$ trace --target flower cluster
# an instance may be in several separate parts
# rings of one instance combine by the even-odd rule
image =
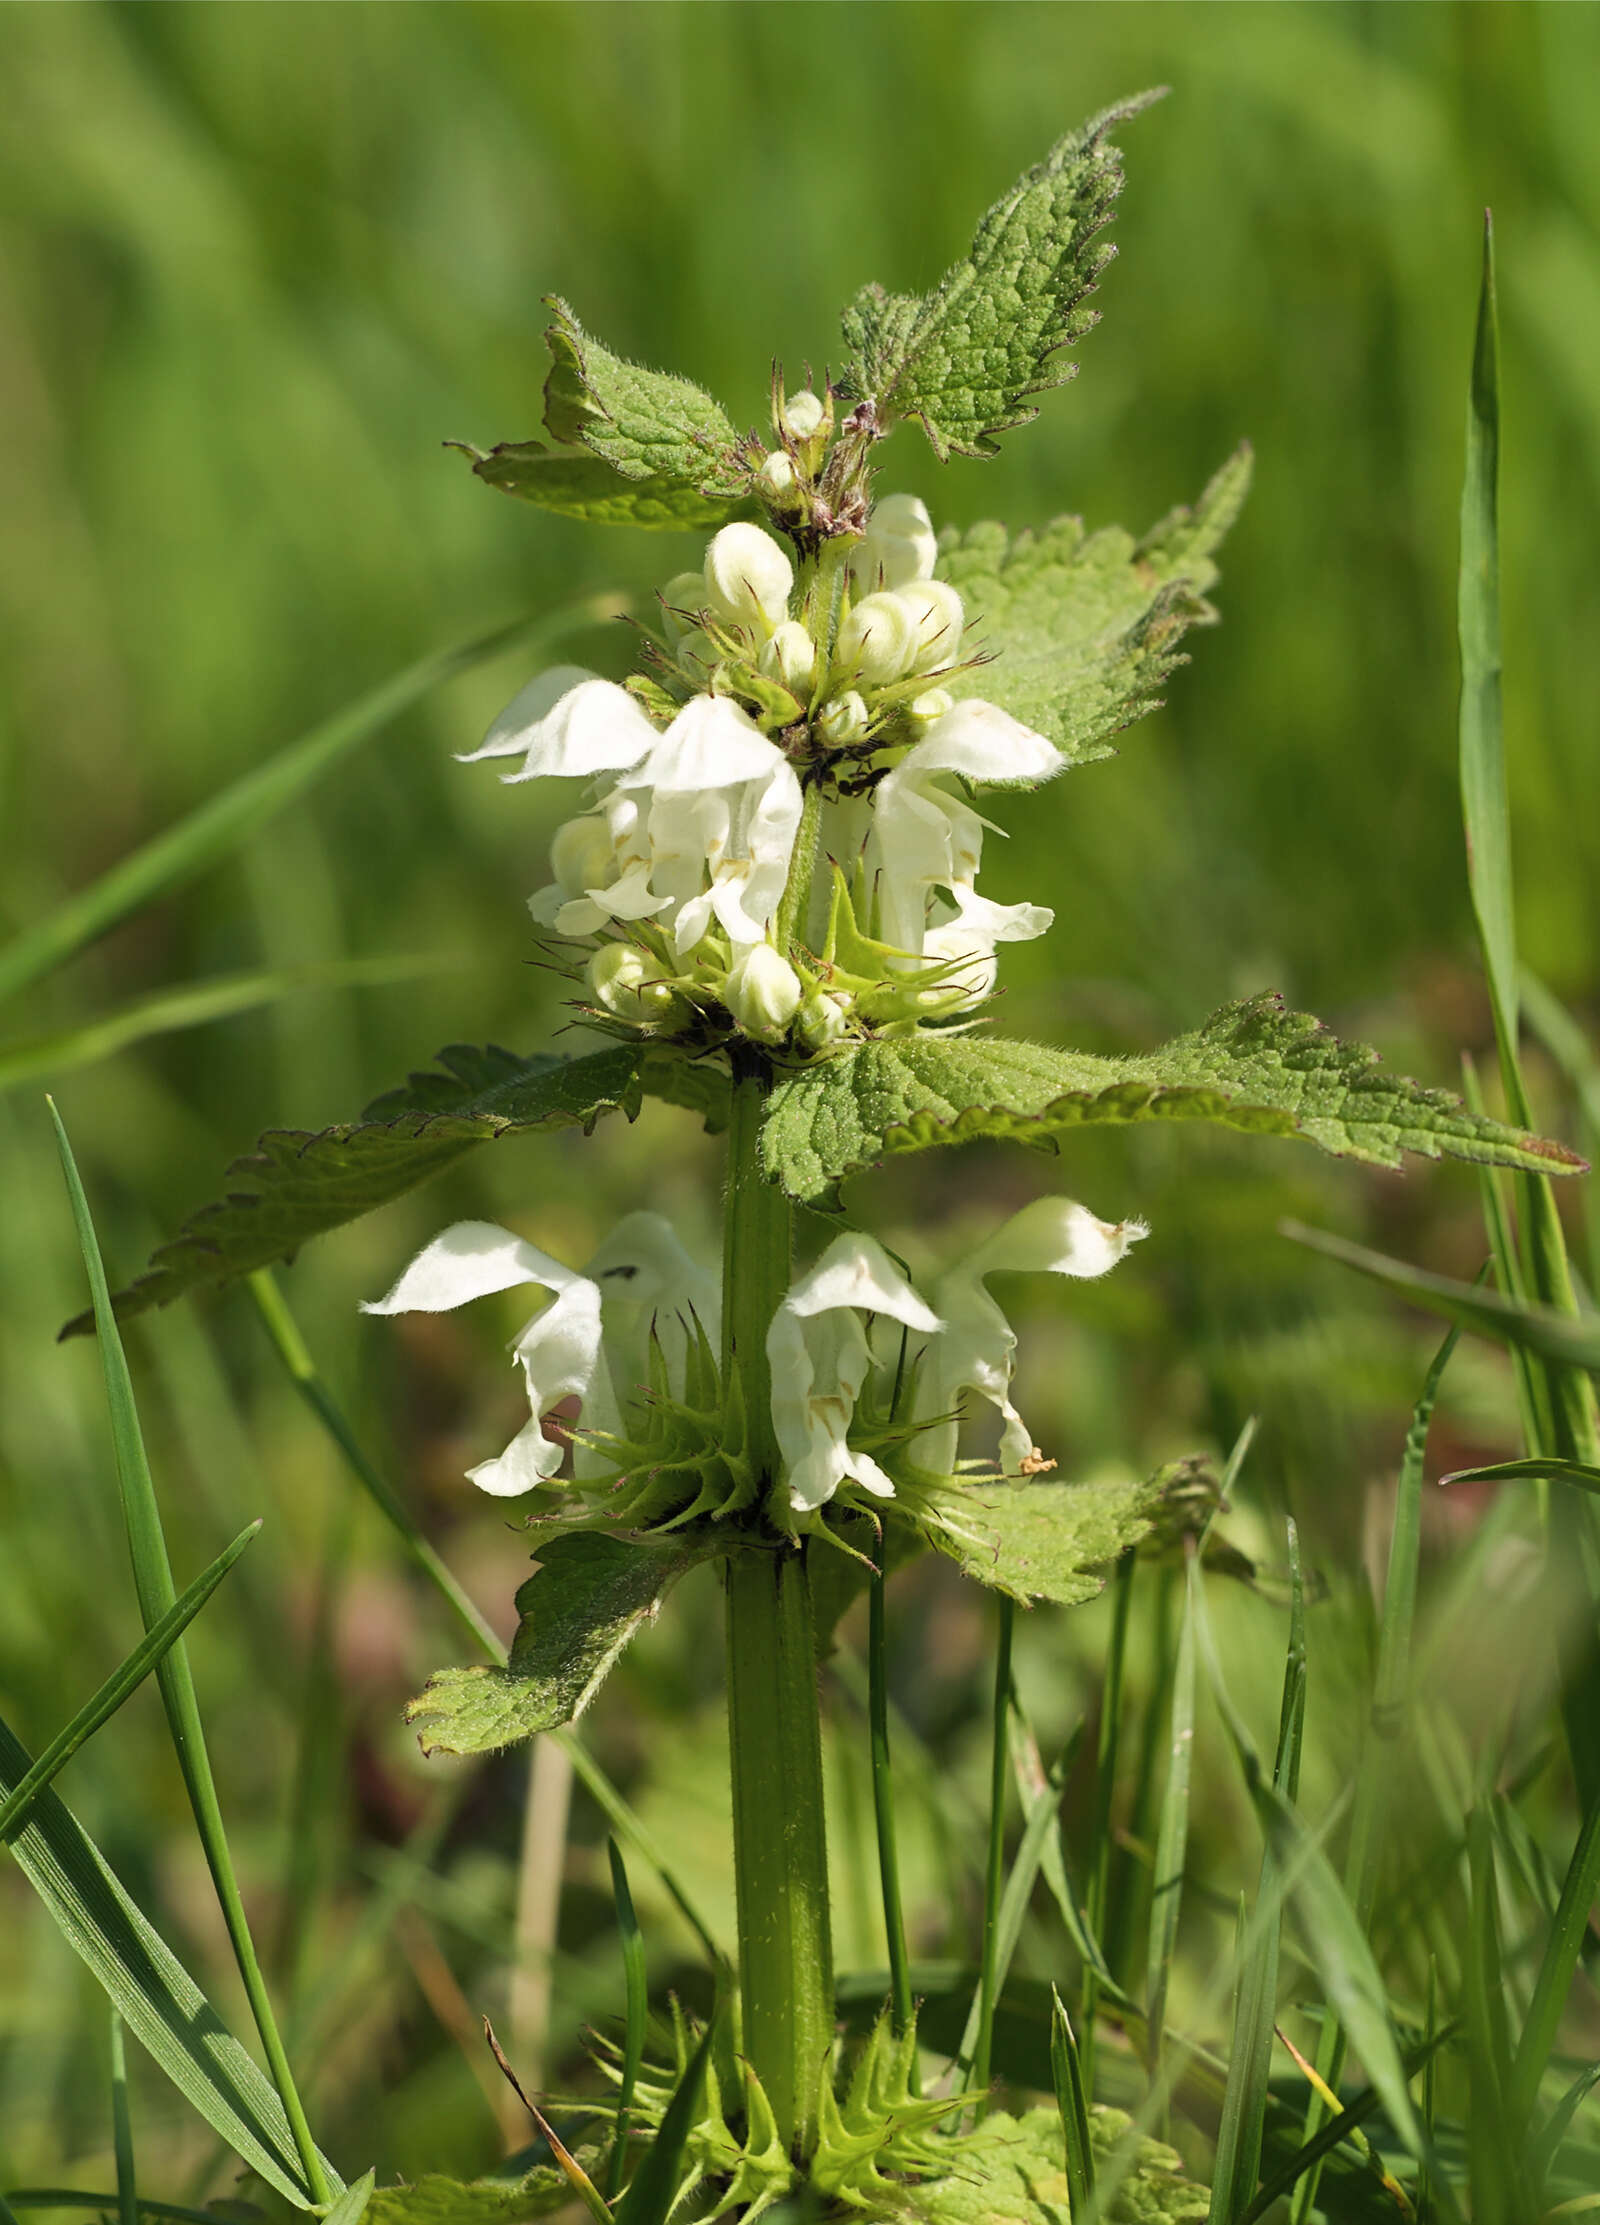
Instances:
[[[1043,1198],[1027,1206],[934,1280],[926,1300],[875,1239],[856,1230],[841,1234],[793,1284],[767,1330],[774,1433],[783,1456],[791,1513],[812,1516],[849,1486],[878,1500],[897,1496],[888,1467],[906,1458],[912,1474],[941,1479],[957,1471],[961,1420],[976,1403],[987,1403],[1002,1419],[997,1465],[1009,1477],[1036,1475],[1050,1468],[1011,1397],[1017,1337],[986,1284],[996,1272],[1044,1272],[1087,1280],[1107,1273],[1147,1231],[1138,1220],[1109,1225],[1070,1199]],[[447,1310],[517,1285],[536,1284],[551,1300],[512,1341],[530,1404],[530,1420],[499,1457],[468,1471],[471,1481],[494,1496],[519,1496],[555,1480],[571,1442],[579,1495],[611,1492],[619,1481],[615,1455],[628,1442],[649,1445],[649,1406],[683,1392],[699,1339],[717,1335],[717,1287],[659,1215],[641,1211],[621,1221],[580,1274],[493,1223],[457,1223],[423,1249],[386,1297],[363,1309],[378,1314]]]
[[[582,967],[591,1014],[604,1025],[710,1045],[739,1033],[787,1056],[811,1057],[859,1036],[957,1020],[994,989],[997,945],[1043,935],[1053,914],[1036,904],[997,905],[976,890],[986,823],[966,798],[971,788],[1034,785],[1063,766],[1055,746],[996,706],[945,687],[960,673],[968,618],[956,589],[934,576],[938,544],[922,502],[899,494],[877,504],[860,534],[796,565],[776,538],[755,523],[728,524],[710,541],[702,570],[674,578],[660,594],[660,632],[647,643],[648,670],[623,687],[569,666],[541,675],[506,708],[470,760],[516,758],[508,783],[553,777],[590,783],[585,809],[559,827],[550,851],[551,882],[529,900],[536,922],[588,951]],[[807,393],[784,406],[791,447],[819,435],[806,412]]]

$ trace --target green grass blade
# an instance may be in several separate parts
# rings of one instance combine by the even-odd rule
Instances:
[[[679,2192],[689,2137],[700,2115],[708,2065],[720,2018],[714,2015],[700,2040],[663,2117],[656,2136],[615,2212],[617,2225],[665,2225]]]
[[[1147,2064],[1152,2080],[1160,2076],[1167,1991],[1179,1924],[1187,1851],[1190,1789],[1194,1734],[1196,1677],[1195,1604],[1200,1558],[1192,1546],[1188,1553],[1184,1610],[1180,1627],[1171,1707],[1168,1768],[1156,1839],[1146,1969]]]
[[[1382,2103],[1376,2087],[1368,2087],[1352,2105],[1329,2118],[1317,2133],[1264,2180],[1249,2203],[1234,2214],[1232,2225],[1251,2225],[1268,2214],[1277,2202],[1304,2184],[1305,2175],[1322,2164],[1374,2115]],[[1407,2077],[1422,2073],[1428,2094],[1440,2049],[1460,2031],[1456,2022],[1438,2028],[1436,2017],[1430,2020],[1424,2041],[1405,2058]],[[1426,2150],[1419,2171],[1419,2197],[1415,2211],[1420,2220],[1425,2214],[1420,2195],[1433,2145],[1432,2117],[1424,2115]],[[1337,2216],[1330,2204],[1327,2215]]]
[[[626,2147],[632,2101],[643,2057],[647,2011],[646,1963],[644,1943],[628,1883],[624,1859],[614,1837],[606,1842],[622,1950],[626,2006],[623,2055],[614,2129],[605,2188],[607,2199],[614,2203],[621,2190],[626,2160]]]
[[[1123,1554],[1113,1577],[1112,1627],[1102,1694],[1097,1742],[1095,1795],[1092,1816],[1086,1916],[1089,1933],[1098,1942],[1105,1941],[1111,1897],[1113,1849],[1111,1819],[1119,1767],[1124,1704],[1126,1639],[1137,1556],[1130,1552]],[[1086,2091],[1093,2097],[1097,2014],[1101,1987],[1095,1968],[1091,1965],[1084,1975],[1081,2052]]]
[[[1523,969],[1519,977],[1525,1019],[1572,1089],[1579,1107],[1578,1147],[1592,1165],[1600,1162],[1600,1059],[1579,1025],[1543,982]],[[1586,1186],[1585,1206],[1588,1235],[1588,1274],[1591,1290],[1600,1288],[1600,1181],[1591,1180]]]
[[[993,1928],[991,2042],[991,2064],[994,2025],[1012,1960],[1020,1940],[1025,1916],[1043,1861],[1045,1848],[1059,1829],[1059,1808],[1081,1735],[1081,1728],[1073,1730],[1055,1764],[1028,1796],[1023,1833],[1001,1894]],[[981,2037],[986,1963],[982,1965],[956,2059],[963,2066],[975,2065]]]
[[[1588,1933],[1589,1913],[1600,1890],[1600,1799],[1593,1801],[1588,1810],[1563,1882],[1555,1918],[1545,1947],[1516,2053],[1508,2094],[1512,2123],[1525,2128],[1531,2118],[1541,2081],[1554,2048],[1563,2008]]]
[[[110,2065],[114,2154],[117,2179],[117,2214],[120,2225],[138,2225],[139,2215],[131,2117],[128,2094],[123,2022],[114,2007],[110,2013]]]
[[[1440,1485],[1482,1481],[1496,1482],[1522,1480],[1557,1481],[1571,1483],[1592,1494],[1600,1493],[1600,1469],[1581,1463],[1550,1458],[1530,1458],[1453,1471],[1439,1478]]]
[[[47,974],[129,914],[174,889],[220,859],[311,786],[340,759],[446,681],[481,664],[521,637],[538,649],[616,612],[613,598],[587,598],[532,626],[525,619],[488,629],[451,648],[425,657],[336,713],[157,836],[0,950],[0,1000],[12,996]]]
[[[1533,2190],[1528,2186],[1508,2106],[1508,2090],[1512,2072],[1497,1914],[1497,1886],[1492,1835],[1487,1811],[1481,1804],[1470,1818],[1468,1836],[1470,1891],[1465,1963],[1464,2005],[1470,2102],[1467,2121],[1469,2178],[1473,2217],[1499,2225],[1533,2225]]]
[[[1278,1225],[1281,1235],[1386,1285],[1407,1301],[1504,1345],[1522,1347],[1563,1368],[1600,1371],[1600,1323],[1592,1317],[1576,1318],[1541,1304],[1520,1304],[1488,1289],[1414,1267],[1289,1218]]]
[[[313,2199],[321,2205],[342,2191],[342,2183],[328,2171],[312,2137],[279,2031],[248,1925],[228,1847],[186,1648],[178,1637],[161,1657],[156,1670],[175,1751],[243,1984]],[[117,1474],[139,1605],[147,1630],[155,1627],[177,1602],[157,1499],[145,1452],[131,1381],[88,1204],[63,1124],[53,1102],[48,1100],[96,1315]]]
[[[914,2015],[899,1873],[889,1735],[885,1621],[885,1571],[879,1567],[869,1580],[869,1732],[879,1873],[891,1984],[890,1998],[894,2032],[898,2036],[910,2028]]]
[[[351,2183],[327,2211],[322,2225],[359,2225],[371,2201],[375,2188],[375,2169],[371,2168]]]
[[[1503,748],[1498,539],[1499,367],[1492,218],[1485,212],[1480,296],[1469,392],[1464,481],[1461,501],[1458,626],[1462,678],[1459,720],[1459,769],[1469,880],[1508,1095],[1514,1107],[1522,1094],[1516,1063],[1518,997],[1508,795]]]
[[[420,1571],[443,1597],[465,1632],[490,1660],[503,1666],[507,1650],[365,1452],[323,1379],[271,1271],[259,1269],[247,1279],[251,1294],[269,1338],[295,1386]],[[574,1731],[565,1727],[546,1733],[569,1757],[576,1773],[620,1837],[653,1869],[701,1945],[714,1970],[727,1961],[702,1915],[678,1880],[654,1836],[602,1770]]]
[[[214,1592],[233,1565],[260,1532],[260,1519],[248,1526],[219,1557],[191,1584],[170,1610],[43,1751],[22,1782],[0,1802],[0,1844],[8,1840],[22,1826],[34,1802],[79,1748],[112,1716],[157,1664]]]
[[[1268,2106],[1278,1978],[1279,1934],[1274,1926],[1263,1930],[1257,1946],[1242,1966],[1229,2058],[1229,2072],[1218,2129],[1208,2225],[1231,2225],[1255,2191],[1260,2172]],[[1273,1781],[1278,1794],[1291,1803],[1297,1798],[1303,1743],[1307,1685],[1304,1587],[1297,1528],[1291,1519],[1287,1526],[1291,1584],[1291,1616]],[[1275,1891],[1277,1859],[1270,1843],[1263,1853],[1257,1895],[1258,1903],[1271,1901]]]
[[[982,2110],[991,2075],[994,2018],[997,1998],[1002,1894],[1004,1877],[1004,1836],[1006,1793],[1009,1770],[1009,1722],[1012,1678],[1011,1663],[1015,1605],[1009,1597],[997,1596],[997,1643],[992,1728],[989,1819],[978,2018],[972,2056],[973,2082],[979,2093],[978,2109]]]
[[[71,1946],[97,1979],[131,2031],[191,2104],[245,2163],[294,2205],[305,2210],[316,2204],[299,2161],[290,2125],[274,2087],[223,2025],[201,1991],[123,1889],[85,1832],[51,1788],[36,1799],[30,1819],[12,1840],[12,1855]],[[0,1789],[9,1790],[24,1781],[32,1757],[0,1718]],[[28,2206],[24,2196],[12,2195],[14,2206]]]
[[[1051,2061],[1055,2090],[1063,2128],[1070,2215],[1082,2217],[1095,2193],[1095,2168],[1089,2133],[1088,2106],[1076,2038],[1065,2005],[1052,1985]]]
[[[467,962],[462,956],[414,955],[341,960],[220,976],[162,991],[71,1027],[24,1041],[0,1044],[0,1091],[99,1062],[146,1038],[205,1025],[302,993],[409,981]]]

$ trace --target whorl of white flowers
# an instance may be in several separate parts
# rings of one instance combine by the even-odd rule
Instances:
[[[956,588],[934,576],[939,544],[920,499],[900,493],[879,501],[858,537],[837,544],[831,582],[814,562],[797,567],[775,537],[755,523],[728,524],[709,543],[701,570],[668,581],[647,671],[624,688],[570,666],[539,676],[505,709],[471,759],[514,758],[506,782],[558,777],[590,783],[586,805],[558,828],[550,848],[550,881],[529,900],[534,920],[564,940],[588,946],[584,988],[599,1024],[710,1044],[743,1035],[789,1058],[819,1057],[866,1031],[898,1033],[959,1018],[994,990],[997,946],[1045,934],[1054,915],[1035,903],[995,904],[976,889],[986,822],[967,799],[974,788],[1036,785],[1063,767],[1056,747],[996,706],[941,686],[961,672],[968,617]],[[778,463],[814,469],[832,409],[807,390],[781,405],[769,498],[781,517]],[[877,945],[872,975],[850,974],[828,936],[842,888],[855,932],[851,950]],[[816,841],[796,847],[810,790],[817,796]],[[809,879],[809,903],[788,885],[795,871]]]

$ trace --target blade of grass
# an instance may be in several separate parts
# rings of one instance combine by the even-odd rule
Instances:
[[[6,1842],[21,1828],[35,1801],[80,1747],[113,1715],[157,1664],[214,1592],[233,1565],[260,1532],[260,1519],[249,1525],[217,1559],[190,1585],[170,1610],[42,1752],[20,1784],[0,1802],[0,1843]]]
[[[884,1595],[887,1573],[880,1566],[869,1579],[869,1726],[874,1810],[883,1915],[891,1980],[890,2002],[894,2034],[898,2037],[910,2028],[914,2016],[898,1863],[889,1733]]]
[[[1012,1675],[1011,1664],[1015,1604],[1008,1596],[997,1595],[997,1638],[992,1725],[989,1822],[977,2029],[972,2054],[972,2081],[978,2092],[977,2115],[983,2115],[990,2081],[999,1956],[1001,1907],[1004,1873],[1004,1835]]]
[[[1542,981],[1523,968],[1518,975],[1526,1020],[1574,1092],[1579,1108],[1578,1147],[1592,1165],[1600,1162],[1600,1060],[1581,1028]],[[1591,1291],[1600,1287],[1600,1182],[1588,1182],[1585,1201],[1588,1235],[1588,1275]]]
[[[1497,1916],[1496,1875],[1492,1835],[1486,1809],[1480,1804],[1470,1819],[1468,1837],[1470,1889],[1466,1948],[1464,1998],[1470,2104],[1467,2120],[1469,2185],[1473,2218],[1487,2225],[1533,2225],[1535,2210],[1506,2101],[1512,2069]]]
[[[1068,1871],[1059,1832],[1047,1833],[1041,1849],[1040,1870],[1056,1902],[1070,1941],[1089,1972],[1093,1971],[1105,1996],[1125,2005],[1127,1999],[1115,1981],[1100,1943],[1093,1937]],[[1013,1779],[1025,1813],[1031,1814],[1035,1800],[1047,1789],[1049,1780],[1034,1731],[1014,1696],[1011,1725],[1011,1752]],[[1073,1750],[1082,1736],[1081,1724],[1073,1733]]]
[[[1278,1931],[1269,1928],[1242,1969],[1229,2056],[1229,2073],[1218,2130],[1208,2225],[1230,2225],[1254,2193],[1259,2177],[1268,2105],[1278,1977]],[[1275,1789],[1291,1804],[1297,1799],[1303,1741],[1307,1686],[1304,1586],[1297,1528],[1291,1519],[1287,1525],[1291,1589],[1291,1615],[1273,1780]],[[1273,1894],[1276,1855],[1270,1843],[1263,1851],[1257,1890],[1258,1901]]]
[[[1600,1322],[1566,1315],[1542,1304],[1520,1304],[1487,1289],[1412,1266],[1289,1218],[1279,1223],[1280,1234],[1389,1286],[1408,1302],[1507,1346],[1522,1346],[1561,1368],[1600,1371]]]
[[[246,2051],[223,2026],[204,1995],[122,1888],[109,1866],[52,1788],[37,1796],[29,1819],[12,1840],[12,1855],[76,1954],[87,1965],[131,2030],[188,2100],[247,2166],[300,2209],[315,2207],[280,2098]],[[32,1763],[27,1750],[0,1718],[0,1791],[21,1784]],[[12,2195],[14,2206],[26,2206],[23,2195]],[[103,2206],[114,2210],[115,2196],[107,2196]]]
[[[626,2146],[632,2101],[642,2061],[645,2040],[647,2004],[645,1947],[629,1888],[623,1856],[614,1838],[608,1838],[607,1847],[622,1951],[626,2003],[624,2043],[612,2146],[607,2168],[605,2194],[613,2204],[621,2191],[626,2161]]]
[[[1028,1906],[1051,1835],[1059,1829],[1059,1809],[1081,1734],[1081,1726],[1075,1728],[1054,1764],[1028,1798],[1023,1833],[1004,1884],[993,1929],[993,2009],[997,2013],[1011,1963],[1020,1939]],[[957,2055],[959,2065],[974,2066],[980,2038],[983,2003],[983,1968],[980,1964],[979,1984],[970,2006]]]
[[[271,1271],[263,1269],[247,1277],[251,1296],[274,1348],[296,1388],[423,1575],[435,1587],[465,1631],[490,1660],[502,1666],[507,1657],[505,1647],[363,1449],[321,1375]],[[570,1759],[575,1772],[617,1833],[647,1862],[700,1942],[713,1969],[727,1961],[707,1925],[671,1869],[653,1835],[605,1775],[575,1732],[565,1728],[545,1733]]]
[[[371,2201],[375,2188],[375,2168],[370,2168],[351,2183],[328,2211],[322,2225],[359,2225]]]
[[[1383,1593],[1370,1716],[1356,1767],[1350,1839],[1345,1864],[1345,1886],[1362,1930],[1369,1930],[1376,1896],[1384,1808],[1395,1747],[1406,1723],[1420,1555],[1422,1485],[1427,1442],[1442,1380],[1459,1340],[1460,1328],[1452,1325],[1432,1359],[1414,1407],[1401,1459]],[[1348,2044],[1341,2024],[1330,2018],[1317,2051],[1316,2070],[1329,2087],[1338,2089]],[[1321,2174],[1313,2168],[1298,2188],[1290,2215],[1291,2225],[1305,2225],[1315,2204]],[[1314,2091],[1305,2116],[1305,2140],[1313,2140],[1326,2112]]]
[[[700,2114],[707,2069],[720,2019],[714,2015],[702,2036],[661,2121],[661,2125],[629,2187],[616,2207],[617,2225],[665,2225],[677,2199],[688,2140]]]
[[[1185,1603],[1180,1627],[1171,1707],[1168,1767],[1156,1839],[1146,1966],[1147,2068],[1153,2081],[1160,2076],[1167,1994],[1180,1917],[1188,1835],[1189,1802],[1195,1719],[1196,1663],[1194,1618],[1199,1556],[1193,1540],[1186,1540]]]
[[[1070,2215],[1082,2216],[1095,2193],[1095,2168],[1089,2133],[1088,2108],[1077,2042],[1065,2005],[1052,1985],[1051,2064],[1058,2107],[1063,2127]]]
[[[490,628],[449,649],[425,657],[362,696],[220,792],[15,938],[0,954],[0,1000],[13,996],[50,972],[133,911],[170,892],[224,856],[327,772],[338,760],[448,680],[484,662],[521,638],[537,653],[569,634],[617,614],[616,598],[590,596],[534,624],[521,619]]]
[[[164,1653],[156,1669],[174,1748],[242,1982],[314,2202],[324,2205],[342,2190],[342,2181],[330,2176],[313,2139],[286,2054],[250,1932],[228,1846],[186,1649],[180,1636]],[[148,1631],[177,1604],[159,1508],[145,1451],[131,1381],[88,1204],[66,1133],[52,1099],[48,1101],[95,1310],[118,1481],[139,1606]]]
[[[1525,2128],[1531,2119],[1541,2081],[1554,2048],[1561,2016],[1588,1930],[1590,1911],[1600,1890],[1600,1801],[1597,1797],[1587,1811],[1563,1884],[1555,1917],[1545,1948],[1516,2054],[1508,2091],[1509,2110],[1514,2125]]]
[[[1553,1458],[1530,1458],[1453,1471],[1439,1478],[1440,1486],[1446,1486],[1463,1482],[1496,1482],[1522,1480],[1543,1480],[1569,1482],[1590,1493],[1600,1494],[1600,1468]]]
[[[110,2012],[109,2024],[113,2143],[117,2183],[117,2214],[120,2225],[138,2225],[139,2215],[131,2117],[128,2095],[123,2023],[114,2006]]]
[[[302,993],[341,988],[372,986],[417,979],[467,962],[465,955],[414,955],[341,960],[227,975],[163,990],[68,1028],[25,1040],[0,1045],[0,1091],[104,1060],[146,1038],[205,1025]]]
[[[1090,1935],[1099,1942],[1105,1940],[1111,1893],[1113,1851],[1111,1821],[1118,1771],[1123,1715],[1126,1642],[1136,1558],[1131,1550],[1120,1559],[1112,1580],[1112,1623],[1102,1694],[1097,1742],[1095,1795],[1092,1818],[1086,1916]],[[1092,1965],[1085,1973],[1082,2009],[1082,2065],[1086,2090],[1093,2098],[1097,2018],[1102,1982]]]
[[[1235,2225],[1253,2225],[1270,2212],[1276,2203],[1304,2183],[1304,2174],[1326,2162],[1382,2105],[1377,2087],[1369,2086],[1352,2105],[1325,2119],[1320,2130],[1260,2185],[1253,2198],[1236,2215]],[[1441,2049],[1460,2029],[1458,2021],[1438,2028],[1436,2015],[1430,2020],[1424,2041],[1404,2059],[1408,2079],[1423,2074],[1425,2107],[1423,2126],[1427,2145],[1419,2169],[1416,2213],[1420,2224],[1426,2213],[1422,2193],[1434,2148],[1433,2118],[1428,2113],[1436,2060]],[[1329,2206],[1328,2215],[1338,2214]]]

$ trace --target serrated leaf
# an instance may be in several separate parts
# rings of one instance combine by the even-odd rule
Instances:
[[[1168,1118],[1206,1119],[1244,1130],[1300,1136],[1329,1152],[1384,1166],[1398,1166],[1405,1151],[1556,1171],[1576,1171],[1584,1164],[1562,1145],[1471,1112],[1457,1098],[1385,1071],[1367,1046],[1342,1043],[1312,1016],[1287,1011],[1277,994],[1268,993],[1225,1007],[1197,1030],[1154,1051],[1120,1058],[987,1037],[916,1036],[875,1041],[782,1079],[772,1094],[762,1138],[763,1167],[797,1199],[813,1205],[829,1202],[843,1177],[886,1156],[985,1137],[1050,1146],[1058,1135],[1082,1124]]]
[[[628,481],[668,480],[720,497],[740,492],[740,476],[730,462],[739,434],[714,397],[688,379],[635,365],[612,353],[584,332],[572,310],[558,297],[546,298],[556,318],[545,334],[553,363],[545,385],[545,425],[553,440],[566,446],[584,446]]]
[[[571,2207],[573,2190],[565,2172],[555,2165],[538,2165],[520,2175],[510,2173],[465,2181],[440,2174],[425,2174],[411,2184],[376,2190],[368,2206],[368,2225],[518,2225]],[[598,2166],[602,2153],[595,2148],[578,2149],[578,2161]]]
[[[540,1566],[515,1595],[521,1623],[505,1667],[461,1666],[438,1671],[407,1709],[407,1719],[422,1726],[419,1735],[424,1751],[466,1754],[498,1749],[572,1721],[582,1712],[632,1637],[655,1612],[666,1589],[710,1550],[699,1541],[646,1542],[586,1531],[561,1535],[539,1549]]]
[[[1177,646],[1189,625],[1214,623],[1217,615],[1205,598],[1218,577],[1213,555],[1241,508],[1251,476],[1252,452],[1243,444],[1214,476],[1193,508],[1176,508],[1139,541],[1118,527],[1087,534],[1081,519],[1061,516],[1038,532],[1008,537],[1004,527],[990,522],[943,535],[937,572],[963,596],[971,639],[994,659],[946,680],[951,694],[989,700],[1056,743],[1073,766],[1112,756],[1111,737],[1158,704],[1157,690],[1184,658]]]
[[[875,397],[881,422],[918,418],[938,456],[992,454],[996,436],[1037,416],[1025,398],[1067,383],[1077,366],[1053,360],[1098,320],[1084,302],[1114,250],[1095,239],[1109,220],[1122,183],[1121,157],[1106,134],[1160,96],[1150,92],[1114,107],[1063,138],[987,212],[968,252],[929,296],[892,296],[876,285],[865,287],[843,315],[844,338],[854,358],[845,383],[850,393]]]
[[[1020,2118],[992,2111],[974,2133],[952,2143],[952,2176],[908,2191],[904,2213],[926,2225],[1059,2225],[1068,2217],[1070,2199],[1062,2125],[1056,2109],[1035,2107]],[[1182,2175],[1179,2155],[1161,2142],[1145,2140],[1135,2164],[1106,2208],[1106,2225],[1178,2225],[1205,2218],[1208,2202],[1206,2191]],[[1130,2120],[1120,2112],[1096,2107],[1089,2114],[1090,2141],[1099,2156],[1107,2153],[1127,2129]]]
[[[584,450],[555,451],[536,441],[500,443],[486,452],[461,442],[447,443],[471,458],[473,471],[486,484],[552,512],[588,522],[633,525],[652,530],[711,530],[746,512],[748,506],[734,498],[704,493],[691,484],[663,478],[627,479],[601,457]]]
[[[924,1530],[930,1544],[958,1563],[968,1575],[1026,1605],[1040,1599],[1071,1606],[1093,1598],[1102,1591],[1110,1562],[1148,1535],[1160,1498],[1160,1483],[1073,1483],[1035,1482],[947,1488],[933,1496],[939,1519]]]
[[[369,1212],[412,1189],[475,1147],[506,1134],[593,1123],[609,1110],[637,1111],[640,1048],[629,1043],[573,1060],[542,1054],[528,1060],[500,1047],[449,1046],[437,1056],[443,1070],[414,1074],[404,1086],[373,1101],[359,1121],[312,1132],[273,1130],[226,1171],[237,1187],[190,1218],[179,1235],[154,1253],[149,1268],[114,1300],[119,1319],[168,1303],[195,1289],[221,1285],[293,1255],[306,1240]],[[63,1336],[92,1328],[91,1313],[67,1323]]]
[[[726,1131],[731,1117],[732,1085],[727,1069],[704,1058],[686,1058],[660,1049],[647,1050],[637,1076],[643,1094],[700,1115],[707,1133],[716,1136]]]

